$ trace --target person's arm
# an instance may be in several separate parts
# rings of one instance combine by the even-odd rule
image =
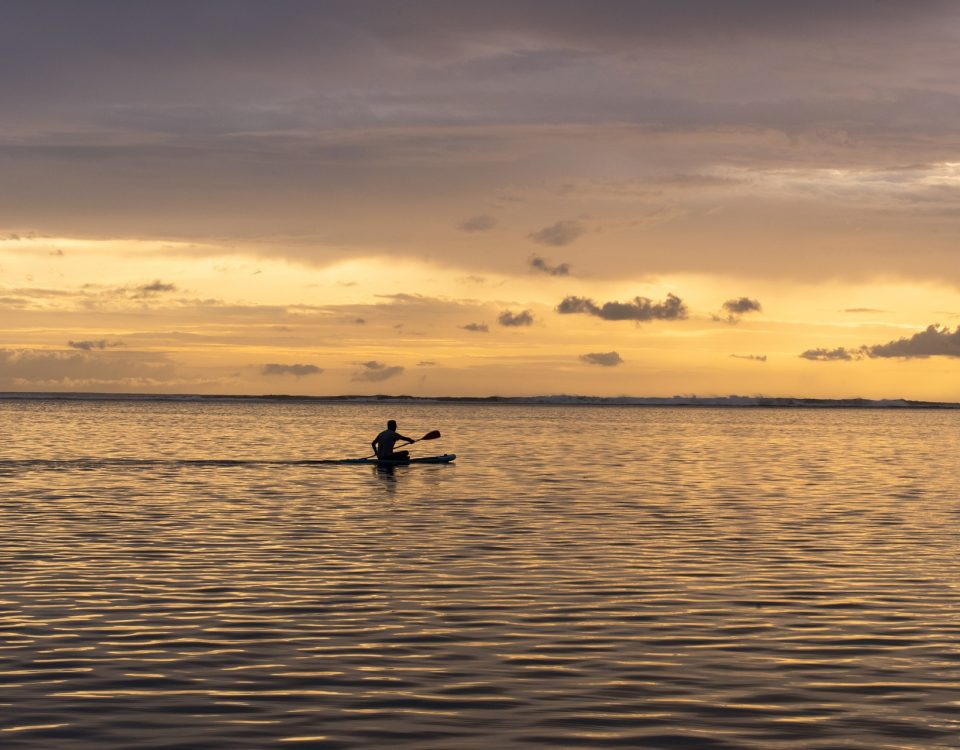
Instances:
[[[413,443],[417,441],[408,437],[404,436],[398,434],[398,438],[407,441],[408,445]]]
[[[372,448],[375,455],[379,456],[378,438],[375,438],[371,443]]]

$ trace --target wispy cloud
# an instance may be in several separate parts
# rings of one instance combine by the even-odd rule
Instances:
[[[554,224],[531,233],[530,232],[529,238],[536,243],[556,247],[568,245],[580,237],[587,230],[579,222],[573,221],[561,221]]]
[[[497,224],[497,220],[492,216],[485,214],[481,214],[469,218],[461,222],[457,227],[461,232],[473,233],[484,232],[490,230]]]
[[[134,287],[131,291],[131,299],[137,299],[150,298],[165,293],[173,292],[177,290],[176,284],[166,283],[156,279],[156,281]]]
[[[763,362],[767,362],[767,355],[752,355],[731,354],[730,357],[740,359],[752,361]]]
[[[655,320],[681,320],[687,317],[687,308],[679,297],[670,293],[663,302],[654,302],[647,298],[638,296],[629,302],[610,301],[599,305],[589,298],[568,296],[555,308],[559,314],[586,314],[610,321],[630,320],[640,322]]]
[[[98,350],[104,350],[110,347],[120,347],[124,346],[123,341],[109,341],[106,339],[101,339],[97,340],[92,340],[68,341],[68,346],[75,349],[87,351]]]
[[[584,354],[580,356],[580,360],[586,363],[606,367],[612,367],[623,363],[624,361],[616,351],[598,352]]]
[[[460,327],[464,330],[472,332],[477,332],[488,333],[489,329],[488,325],[483,323],[470,323]]]

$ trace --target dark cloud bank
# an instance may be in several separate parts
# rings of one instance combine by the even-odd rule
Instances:
[[[927,358],[933,356],[960,357],[960,325],[954,330],[935,324],[927,327],[924,331],[883,344],[867,345],[852,349],[840,347],[834,349],[818,348],[807,350],[798,356],[813,361],[850,361],[868,358]]]

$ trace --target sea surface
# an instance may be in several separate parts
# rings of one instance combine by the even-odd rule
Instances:
[[[960,748],[960,412],[915,410],[667,408],[429,404],[404,405],[253,402],[157,402],[0,400],[0,748],[452,748],[591,748],[814,750]],[[455,464],[395,467],[304,464],[304,460],[363,456],[389,417],[411,438],[439,428],[444,437],[412,447],[416,454],[457,453]]]

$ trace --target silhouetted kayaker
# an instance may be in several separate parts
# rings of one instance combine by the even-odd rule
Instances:
[[[404,451],[394,452],[393,448],[398,441],[406,441],[409,445],[417,441],[399,434],[396,430],[397,424],[395,420],[389,420],[387,424],[387,429],[379,433],[371,444],[378,459],[383,460],[393,460],[400,461],[409,459],[409,451]]]

